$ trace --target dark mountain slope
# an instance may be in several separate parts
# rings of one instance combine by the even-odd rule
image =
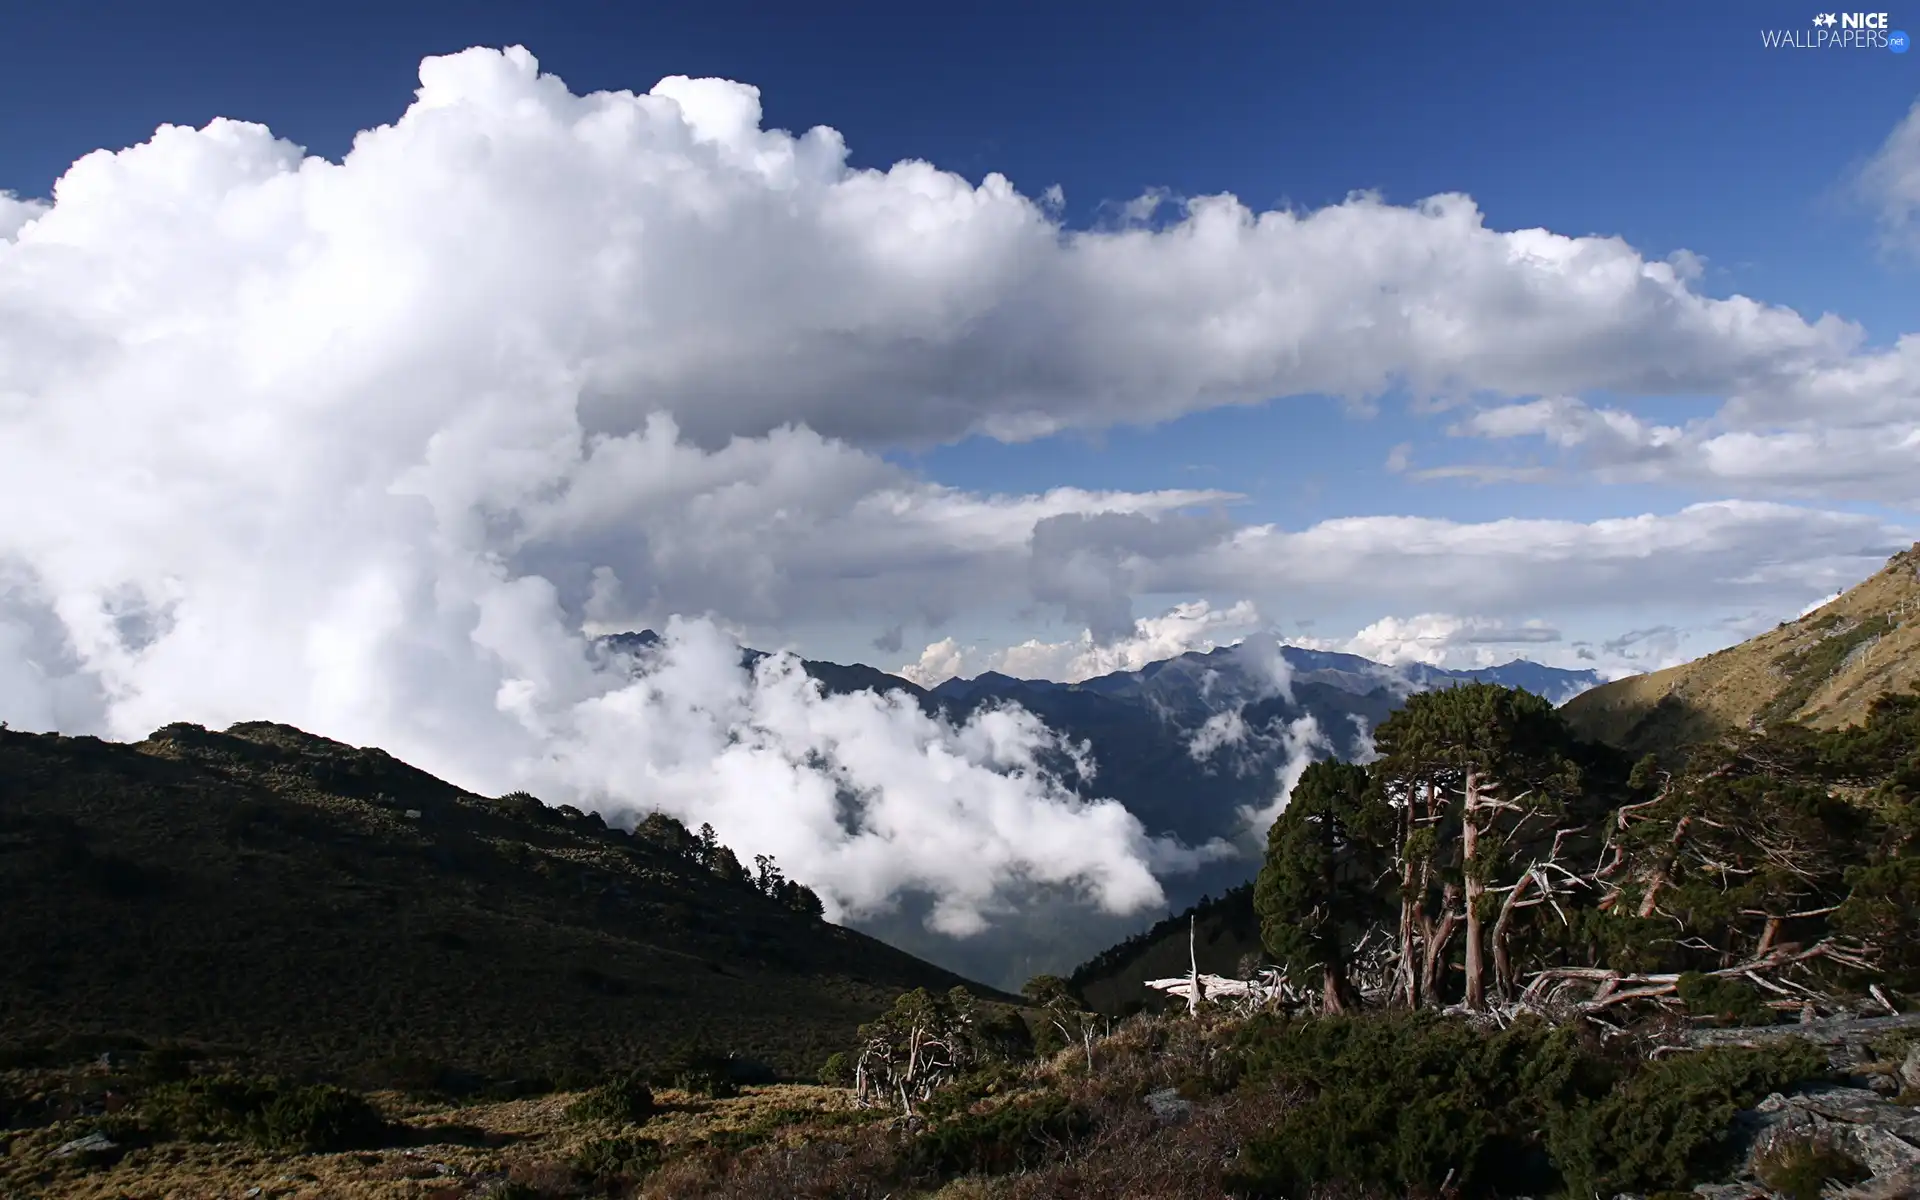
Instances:
[[[392,1055],[418,1055],[500,1079],[587,1067],[655,1064],[690,1036],[788,1072],[807,1073],[906,987],[953,987],[961,979],[863,935],[781,906],[741,880],[726,881],[689,859],[674,832],[658,826],[635,838],[570,809],[548,809],[529,797],[475,797],[375,750],[356,749],[283,726],[249,723],[218,733],[176,724],[135,745],[0,731],[0,1040],[19,1043],[110,1033],[241,1046],[275,1068],[350,1073]]]
[[[1253,905],[1253,885],[1249,883],[1231,889],[1221,896],[1211,897],[1111,947],[1076,968],[1069,978],[1089,1006],[1100,1012],[1118,1015],[1142,1007],[1158,1009],[1168,1002],[1165,994],[1144,987],[1146,980],[1185,976],[1195,962],[1201,972],[1239,978],[1245,958],[1251,955],[1264,960],[1258,918]]]

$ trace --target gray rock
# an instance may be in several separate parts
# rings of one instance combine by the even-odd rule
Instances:
[[[1829,1085],[1813,1087],[1791,1095],[1772,1094],[1743,1116],[1740,1122],[1752,1133],[1747,1158],[1749,1177],[1757,1161],[1784,1142],[1820,1139],[1860,1162],[1877,1179],[1889,1179],[1920,1169],[1920,1111],[1893,1103],[1869,1089]]]
[[[1829,1191],[1825,1194],[1833,1200],[1911,1200],[1920,1195],[1920,1172],[1904,1172],[1896,1175],[1879,1177],[1856,1186]]]
[[[1145,1103],[1162,1122],[1177,1123],[1185,1121],[1191,1118],[1193,1111],[1192,1103],[1179,1095],[1176,1089],[1169,1088],[1149,1093],[1145,1098]]]
[[[1906,1089],[1920,1093],[1920,1041],[1912,1045],[1899,1069],[1899,1077]]]
[[[78,1155],[107,1152],[118,1148],[118,1144],[114,1142],[103,1133],[97,1131],[83,1137],[66,1142],[52,1152],[52,1157],[61,1159],[74,1157]]]

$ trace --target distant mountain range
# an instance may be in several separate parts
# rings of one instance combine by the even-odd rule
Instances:
[[[949,679],[930,689],[869,666],[803,660],[803,669],[830,693],[904,691],[928,710],[959,721],[983,707],[1016,702],[1073,743],[1087,743],[1096,772],[1079,790],[1119,801],[1156,836],[1171,835],[1196,846],[1215,838],[1237,841],[1246,834],[1242,808],[1259,809],[1275,799],[1278,773],[1302,747],[1297,722],[1310,717],[1322,738],[1308,751],[1317,756],[1357,757],[1370,749],[1369,733],[1412,693],[1483,681],[1528,689],[1558,704],[1603,682],[1597,672],[1564,670],[1521,660],[1483,669],[1451,670],[1421,664],[1385,665],[1359,656],[1278,645],[1270,638],[1254,638],[1231,647],[1196,652],[1075,683],[1019,679],[992,671],[971,679]],[[1024,929],[1002,927],[965,943],[928,934],[910,906],[894,917],[862,923],[865,931],[963,974],[1013,988],[1035,973],[1063,969],[1166,915],[1155,911],[1121,919],[1089,915],[1083,906],[1035,906]],[[1258,862],[1250,855],[1217,862],[1197,873],[1162,880],[1174,909],[1251,879]],[[652,630],[604,638],[610,647],[632,651],[658,643]],[[764,651],[746,650],[748,663],[764,657]]]
[[[1790,720],[1823,730],[1861,722],[1875,698],[1920,686],[1920,544],[1892,557],[1883,570],[1824,605],[1745,642],[1671,668],[1578,690],[1561,711],[1578,736],[1624,749],[1634,758],[1649,752],[1671,760],[1729,732]],[[1089,1002],[1108,1013],[1163,999],[1142,986],[1145,979],[1178,974],[1187,969],[1190,942],[1201,971],[1232,975],[1243,956],[1262,952],[1250,887],[1235,887],[1085,960],[1072,976]],[[1544,686],[1533,689],[1553,700],[1552,676],[1530,676],[1513,668],[1550,671],[1524,662],[1497,669],[1491,681],[1521,687],[1532,677]]]

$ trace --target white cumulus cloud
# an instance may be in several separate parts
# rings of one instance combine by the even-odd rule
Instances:
[[[1415,663],[1454,669],[1499,665],[1512,660],[1523,652],[1562,641],[1561,632],[1537,620],[1513,623],[1484,618],[1428,613],[1407,618],[1385,617],[1363,628],[1350,637],[1329,639],[1297,636],[1288,638],[1288,643],[1309,648],[1354,654],[1393,666]]]
[[[1074,639],[1047,643],[1034,638],[1013,646],[982,650],[964,648],[951,637],[927,645],[916,662],[900,667],[897,673],[924,686],[933,686],[944,680],[995,671],[1018,678],[1045,679],[1072,683],[1112,673],[1138,670],[1151,663],[1194,651],[1207,652],[1221,645],[1235,644],[1262,623],[1257,607],[1244,599],[1224,608],[1215,608],[1205,599],[1179,603],[1159,616],[1135,619],[1130,633],[1103,644],[1090,628]]]
[[[921,161],[854,170],[837,132],[765,130],[757,91],[739,83],[669,77],[645,92],[575,94],[519,48],[426,59],[415,103],[330,163],[242,120],[160,129],[139,146],[86,154],[42,202],[0,197],[0,508],[0,720],[129,738],[173,720],[275,719],[390,751],[478,790],[523,784],[614,811],[655,803],[713,823],[744,852],[773,852],[849,914],[879,910],[898,891],[929,893],[940,929],[975,930],[1024,885],[1069,886],[1109,909],[1153,903],[1155,873],[1193,860],[1031,768],[1049,734],[1010,713],[949,729],[890,702],[815,697],[778,663],[749,678],[728,668],[728,639],[835,620],[893,629],[995,606],[1053,608],[1089,631],[1054,654],[1063,674],[1114,669],[1229,637],[1255,610],[1181,610],[1139,622],[1134,596],[1356,597],[1382,611],[1419,611],[1405,597],[1496,616],[1668,587],[1740,598],[1849,581],[1889,531],[1860,516],[1740,503],[1596,524],[1355,518],[1297,531],[1234,524],[1218,491],[973,493],[937,485],[886,461],[884,451],[978,433],[1012,439],[1316,392],[1364,399],[1398,387],[1423,400],[1739,389],[1756,404],[1814,380],[1864,411],[1890,402],[1853,324],[1694,290],[1692,274],[1613,239],[1491,229],[1465,196],[1399,207],[1365,194],[1313,212],[1253,212],[1229,196],[1188,201],[1164,227],[1075,231],[997,174],[976,185]],[[670,622],[675,646],[640,683],[594,653],[587,631]],[[900,848],[924,837],[942,861]]]

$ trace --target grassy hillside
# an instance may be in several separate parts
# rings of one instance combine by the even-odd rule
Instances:
[[[501,1080],[569,1077],[658,1063],[690,1038],[792,1075],[807,1075],[904,988],[950,988],[961,979],[862,935],[821,921],[703,868],[661,827],[636,838],[571,809],[550,809],[523,795],[498,801],[469,794],[374,750],[353,748],[280,725],[251,723],[221,733],[175,724],[136,744],[0,731],[0,1041],[19,1062],[64,1039],[69,1047],[116,1036],[240,1047],[263,1068],[360,1080],[402,1062]]]
[[[1610,683],[1574,698],[1561,710],[1580,735],[1639,753],[1667,751],[1704,740],[1728,729],[1743,729],[1790,719],[1821,729],[1859,723],[1873,699],[1886,692],[1899,693],[1920,682],[1920,544],[1893,557],[1884,570],[1817,610],[1746,642],[1683,665]]]

